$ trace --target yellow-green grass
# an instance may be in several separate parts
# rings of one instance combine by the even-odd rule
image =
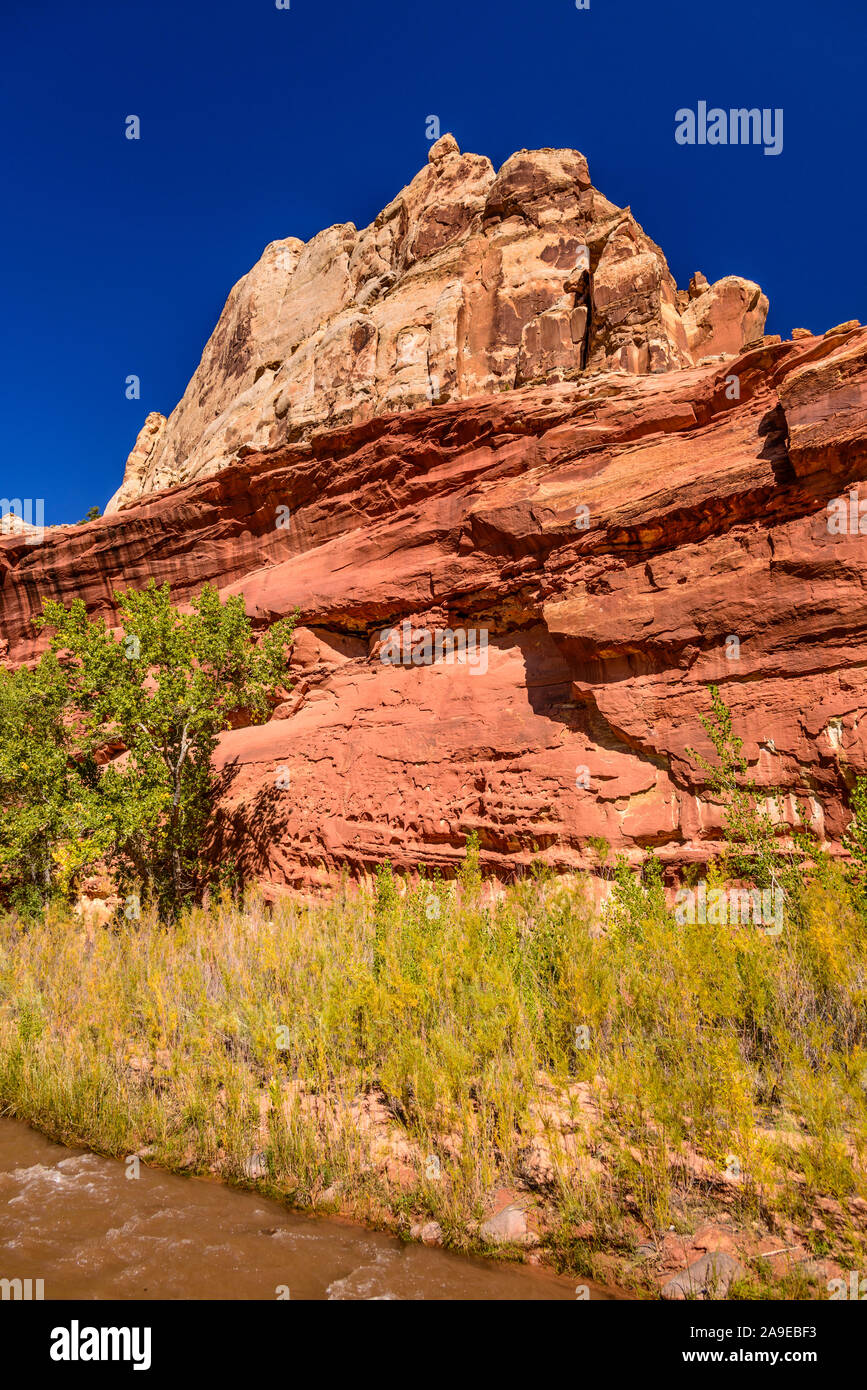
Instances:
[[[0,921],[0,1108],[61,1139],[117,1156],[147,1149],[156,1163],[193,1171],[215,1170],[295,1203],[337,1209],[406,1231],[412,1221],[436,1219],[454,1249],[481,1248],[478,1227],[494,1189],[521,1186],[533,1133],[543,1138],[554,1173],[536,1192],[544,1247],[557,1267],[611,1276],[598,1257],[614,1254],[621,1281],[653,1287],[631,1256],[636,1243],[723,1213],[746,1229],[798,1228],[816,1251],[863,1268],[863,1227],[851,1213],[851,1200],[867,1194],[867,932],[841,875],[830,869],[810,888],[778,937],[753,927],[679,926],[659,895],[637,890],[601,919],[582,888],[535,875],[490,903],[470,862],[457,883],[399,883],[383,872],[375,895],[344,889],[325,905],[219,898],[167,928],[150,918],[86,935],[66,912],[51,911],[40,924]],[[359,1122],[360,1097],[384,1099],[407,1146],[389,1166],[375,1146],[380,1131]],[[820,1233],[809,1228],[818,1197],[834,1199],[842,1213]],[[540,1131],[539,1106],[554,1094],[558,1119]],[[757,1266],[743,1296],[769,1287],[765,1265]],[[788,1297],[805,1282],[789,1275],[777,1290]],[[578,1093],[593,1104],[576,1113]]]

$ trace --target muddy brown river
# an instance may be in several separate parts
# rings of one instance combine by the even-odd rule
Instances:
[[[0,1279],[43,1279],[45,1299],[181,1299],[272,1300],[281,1297],[323,1300],[575,1300],[576,1282],[537,1269],[460,1256],[412,1244],[344,1222],[295,1214],[274,1201],[212,1181],[190,1178],[140,1166],[138,1179],[127,1178],[123,1162],[55,1144],[19,1121],[0,1119]],[[615,1292],[590,1285],[590,1298],[611,1299]]]

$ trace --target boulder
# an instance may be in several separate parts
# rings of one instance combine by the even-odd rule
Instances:
[[[662,1298],[668,1300],[683,1300],[689,1298],[725,1298],[733,1281],[743,1276],[745,1270],[731,1254],[721,1250],[707,1253],[665,1283],[661,1291]]]
[[[518,1205],[510,1204],[483,1222],[480,1228],[480,1234],[483,1240],[493,1244],[524,1243],[529,1235],[526,1214]]]

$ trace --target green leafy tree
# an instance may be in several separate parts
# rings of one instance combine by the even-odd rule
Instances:
[[[613,889],[604,910],[609,928],[620,938],[640,940],[650,919],[663,920],[667,913],[662,862],[653,851],[646,855],[639,873],[634,872],[624,854],[617,854],[613,874]]]
[[[76,875],[103,852],[107,845],[98,805],[99,768],[82,742],[71,711],[67,675],[52,653],[43,657],[34,670],[24,667],[14,672],[0,671],[0,892],[5,900],[26,915],[39,911],[56,894],[65,892]]]
[[[725,860],[727,869],[737,877],[751,880],[763,889],[781,881],[789,893],[795,894],[800,887],[803,858],[813,852],[812,836],[807,828],[792,832],[793,849],[784,849],[780,846],[774,821],[766,804],[769,796],[779,805],[779,790],[759,789],[748,775],[747,764],[742,752],[743,742],[733,731],[732,716],[716,685],[710,685],[711,714],[699,718],[713,746],[719,762],[714,764],[691,748],[685,750],[704,771],[711,790],[723,804],[726,847]],[[805,811],[799,804],[797,808],[802,827],[808,824]]]
[[[853,813],[853,818],[846,830],[843,839],[843,846],[853,858],[848,875],[862,907],[867,906],[867,777],[858,776],[850,798],[850,806]]]
[[[185,613],[172,605],[169,586],[150,582],[145,590],[115,594],[120,633],[89,617],[80,599],[67,606],[46,599],[39,624],[53,629],[50,660],[63,672],[69,707],[75,711],[78,775],[95,760],[100,749],[124,749],[123,756],[108,763],[97,777],[98,821],[92,839],[122,881],[138,882],[167,918],[199,894],[208,875],[203,852],[215,791],[212,757],[219,735],[242,710],[254,723],[267,717],[273,692],[286,684],[285,650],[291,640],[296,616],[277,622],[257,646],[240,596],[221,602],[215,587],[206,586]]]

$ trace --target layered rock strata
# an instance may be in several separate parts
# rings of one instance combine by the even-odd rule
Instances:
[[[129,457],[122,485],[107,507],[110,513],[147,494],[219,471],[258,450],[311,439],[318,431],[536,383],[571,380],[586,372],[658,373],[695,364],[703,357],[736,352],[762,334],[769,304],[758,285],[731,275],[712,285],[696,276],[689,291],[679,292],[661,250],[644,232],[628,208],[618,208],[592,186],[585,156],[573,150],[519,151],[496,172],[488,159],[461,151],[450,134],[431,147],[428,164],[367,228],[360,231],[350,222],[327,228],[307,243],[291,237],[270,244],[252,270],[235,285],[184,396],[167,420],[157,411],[149,415]]]
[[[636,861],[652,846],[673,871],[719,849],[721,813],[687,747],[710,753],[698,718],[709,709],[708,683],[719,683],[759,784],[783,787],[782,812],[793,820],[796,799],[808,808],[817,832],[836,851],[848,819],[847,788],[867,766],[867,607],[864,590],[867,502],[867,331],[848,324],[826,335],[758,346],[720,361],[642,374],[608,370],[384,414],[261,451],[186,484],[147,496],[94,523],[48,532],[39,547],[16,535],[0,540],[0,623],[10,662],[31,659],[38,649],[30,624],[42,596],[85,599],[91,612],[112,615],[112,589],[168,579],[181,600],[211,580],[225,593],[242,593],[258,627],[299,606],[303,622],[293,656],[296,688],[267,724],[224,734],[217,758],[222,787],[215,855],[231,855],[265,883],[311,890],[330,884],[342,868],[362,876],[386,855],[399,867],[455,869],[470,829],[479,831],[486,870],[506,879],[540,855],[560,872],[597,867],[596,836]],[[454,661],[435,638],[462,632],[485,633],[485,643]]]

